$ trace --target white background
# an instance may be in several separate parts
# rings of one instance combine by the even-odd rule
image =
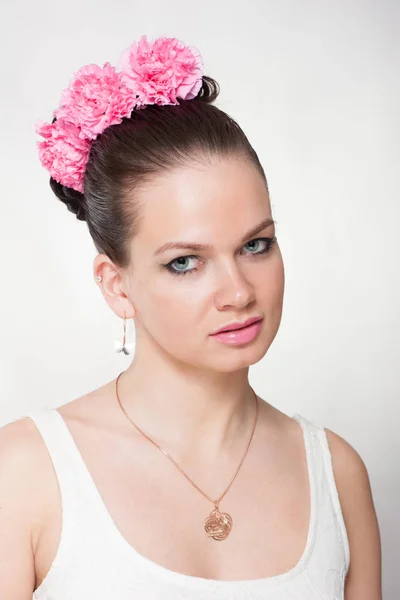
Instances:
[[[37,156],[34,123],[38,118],[49,121],[73,72],[87,63],[117,62],[122,50],[145,33],[150,39],[162,35],[176,37],[201,50],[207,73],[221,84],[221,93],[217,105],[237,119],[258,153],[266,171],[286,275],[284,310],[279,334],[264,359],[250,370],[251,383],[261,396],[288,414],[300,413],[337,432],[357,449],[368,468],[381,530],[383,553],[384,599],[393,600],[399,596],[400,520],[399,516],[400,286],[399,116],[400,4],[394,0],[346,0],[212,1],[190,2],[178,0],[144,2],[95,0],[1,1],[1,181],[0,226],[1,276],[0,425],[39,407],[61,405],[112,379],[132,361],[114,352],[114,339],[122,334],[122,322],[110,310],[93,280],[92,264],[96,252],[86,227],[52,193]]]

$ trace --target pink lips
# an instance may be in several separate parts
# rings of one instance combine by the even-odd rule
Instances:
[[[256,338],[261,329],[262,323],[262,319],[258,318],[254,318],[247,321],[248,325],[238,328],[237,324],[235,329],[227,330],[220,330],[216,333],[212,334],[212,336],[220,341],[220,342],[231,345],[240,345],[248,343]]]
[[[257,321],[261,320],[261,317],[252,317],[242,323],[232,323],[225,326],[214,332],[212,335],[225,331],[229,331],[243,328]]]

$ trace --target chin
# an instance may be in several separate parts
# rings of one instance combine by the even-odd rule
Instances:
[[[214,359],[210,365],[209,369],[218,372],[233,372],[247,368],[259,362],[265,355],[267,353],[272,341],[267,345],[259,342],[255,344],[241,347],[237,346],[233,347],[223,347],[220,353],[213,354]]]

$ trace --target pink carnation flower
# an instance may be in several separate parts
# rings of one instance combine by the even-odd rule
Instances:
[[[192,99],[196,97],[202,85],[203,62],[200,54],[195,48],[189,47],[175,38],[159,37],[152,43],[148,42],[144,34],[139,42],[135,42],[122,53],[118,66],[121,70],[122,78],[135,94],[139,95],[136,106],[143,106],[147,104],[178,104],[177,98]]]
[[[76,72],[68,88],[63,91],[60,106],[54,112],[55,117],[74,124],[80,129],[79,137],[83,138],[94,139],[108,127],[121,122],[122,118],[130,116],[136,102],[135,96],[126,84],[122,80],[121,76],[111,64],[107,62],[103,67],[93,64],[86,65]]]
[[[64,185],[83,193],[83,178],[90,151],[91,144],[89,140],[85,140],[79,137],[79,130],[74,124],[66,122],[61,119],[51,124],[39,120],[35,125],[35,131],[45,139],[37,143],[39,154],[39,158],[44,168],[48,170],[52,178]]]
[[[161,37],[150,43],[144,34],[138,43],[134,42],[123,54],[120,61],[121,73],[117,71],[110,63],[106,62],[103,67],[92,64],[84,66],[75,73],[67,89],[63,90],[60,105],[53,113],[56,120],[53,124],[38,121],[34,130],[45,139],[37,143],[41,163],[49,172],[52,178],[64,185],[83,193],[83,178],[90,152],[91,141],[111,125],[118,124],[126,117],[130,117],[134,107],[142,108],[148,104],[178,104],[177,99],[192,99],[196,97],[202,85],[203,62],[200,53],[195,49],[174,38]]]

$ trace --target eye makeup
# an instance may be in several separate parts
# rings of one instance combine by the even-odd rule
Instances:
[[[270,237],[256,238],[246,243],[245,246],[247,246],[256,242],[261,242],[265,246],[260,250],[255,251],[257,252],[247,252],[243,253],[256,258],[269,253],[272,249],[277,240],[275,235],[274,237]],[[181,256],[173,260],[166,264],[162,265],[167,271],[173,275],[180,276],[193,274],[199,269],[194,268],[183,270],[174,268],[173,265],[179,261],[193,259],[198,259],[197,255],[189,255],[185,256]]]

